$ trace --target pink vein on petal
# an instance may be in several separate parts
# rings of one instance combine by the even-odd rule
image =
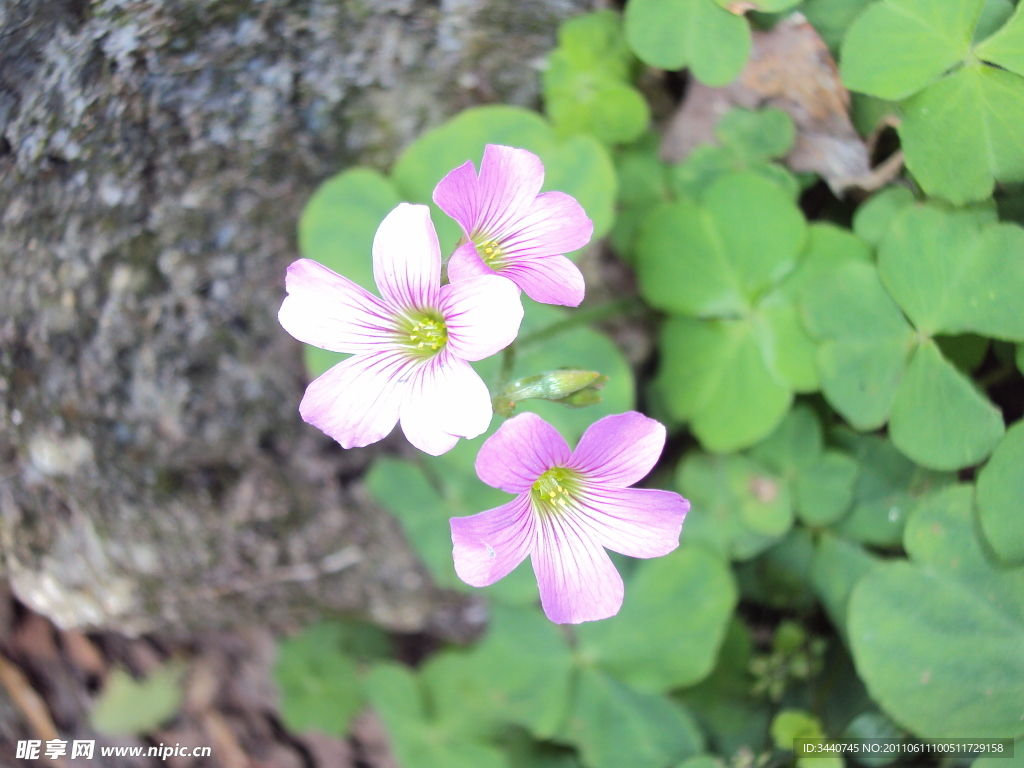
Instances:
[[[506,421],[481,447],[476,460],[476,472],[483,482],[507,492],[518,493],[527,491],[542,473],[554,466],[564,464],[572,454],[563,437],[549,424],[536,414],[525,412]]]

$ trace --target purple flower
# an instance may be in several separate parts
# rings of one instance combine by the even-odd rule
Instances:
[[[544,168],[539,158],[527,150],[498,145],[486,145],[478,178],[472,162],[467,162],[449,173],[434,189],[433,201],[459,223],[468,240],[454,252],[448,264],[448,276],[453,283],[478,275],[498,273],[510,279],[533,299],[543,303],[578,306],[584,297],[584,279],[578,268],[562,254],[578,249],[588,243],[593,231],[593,224],[575,198],[561,192],[539,193],[544,181]]]
[[[282,325],[294,338],[324,349],[352,355],[309,384],[299,408],[302,418],[339,442],[345,448],[364,446],[386,437],[400,418],[404,435],[417,448],[435,456],[450,450],[460,437],[474,437],[487,430],[492,414],[489,390],[469,363],[492,355],[514,341],[524,314],[517,289],[508,279],[488,274],[457,284],[440,286],[441,253],[427,205],[402,204],[389,213],[377,230],[373,245],[374,276],[382,299],[314,261],[301,258],[288,268],[286,280],[287,296],[278,315]]]
[[[504,423],[482,446],[475,464],[481,481],[518,496],[507,504],[469,517],[451,518],[454,564],[459,577],[472,586],[483,587],[503,578],[530,554],[545,614],[555,623],[575,623],[606,618],[619,612],[623,597],[623,583],[604,548],[637,558],[659,557],[675,550],[689,502],[671,491],[628,488],[646,475],[659,458],[665,442],[665,428],[658,422],[634,411],[602,418],[587,429],[574,453],[554,428],[533,413],[524,413]]]

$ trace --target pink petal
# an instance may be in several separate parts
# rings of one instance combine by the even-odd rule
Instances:
[[[447,268],[448,279],[452,283],[456,283],[483,275],[493,275],[497,273],[488,266],[479,255],[475,245],[471,242],[467,242],[457,248],[448,261]]]
[[[531,298],[541,303],[556,304],[568,306],[578,306],[584,298],[585,286],[583,275],[575,264],[562,255],[553,255],[548,257],[525,259],[514,262],[501,269],[498,274],[511,280],[517,285]]]
[[[544,178],[544,168],[540,159],[528,150],[490,144],[485,147],[478,181],[476,201],[476,220],[473,232],[496,238],[498,234],[504,232],[530,210],[543,184]]]
[[[524,494],[504,505],[469,517],[450,518],[452,536],[454,565],[457,574],[464,582],[476,587],[488,586],[507,575],[526,558],[532,548],[535,534],[535,524],[528,495]]]
[[[440,286],[441,254],[437,236],[430,218],[429,206],[401,203],[387,215],[378,228],[373,243],[374,278],[383,298],[397,308],[432,308],[436,303]]]
[[[359,353],[381,348],[381,337],[390,334],[395,329],[395,320],[382,301],[348,279],[310,259],[300,259],[289,265],[286,276],[286,288],[288,292],[278,315],[281,324],[289,334],[301,341],[323,349],[345,353]]]
[[[448,348],[453,355],[464,360],[475,361],[491,356],[512,343],[517,336],[524,312],[520,298],[520,291],[511,281],[496,275],[484,275],[442,287],[439,306],[446,322],[448,335]]]
[[[581,472],[590,480],[617,487],[627,487],[639,481],[648,474],[660,458],[666,438],[666,428],[657,421],[634,411],[604,417],[590,426],[581,439],[568,466]]]
[[[390,433],[398,419],[404,385],[401,381],[409,361],[400,352],[386,351],[352,357],[339,363],[309,384],[300,404],[300,413],[304,421],[318,428],[341,444],[345,448],[361,447],[380,440]]]
[[[439,208],[460,224],[466,237],[470,237],[477,219],[477,193],[478,181],[476,171],[472,161],[468,161],[446,175],[436,186],[432,198]]]
[[[651,558],[665,555],[677,548],[682,525],[690,504],[677,493],[662,490],[618,488],[588,483],[573,496],[578,501],[573,513],[581,524],[600,545],[624,555],[640,558]]]
[[[593,223],[587,216],[581,205],[570,195],[557,191],[540,194],[532,203],[529,209],[513,221],[498,237],[505,258],[527,258],[569,253],[582,247],[589,242],[593,233]]]
[[[548,423],[533,413],[525,412],[508,420],[490,437],[485,441],[478,454],[475,464],[476,471],[480,479],[489,485],[511,493],[521,493],[528,490],[541,474],[553,467],[563,465],[571,458],[571,452],[563,437]]]
[[[607,618],[617,613],[621,607],[624,589],[622,579],[604,550],[572,516],[564,514],[546,516],[539,521],[532,557],[532,563],[538,582],[542,606],[549,619],[556,623],[579,623]]]
[[[408,387],[400,409],[403,432],[414,446],[432,455],[439,455],[454,447],[458,436],[472,438],[484,433],[489,425],[492,414],[490,395],[484,382],[468,363],[453,356],[446,350],[430,360],[419,365],[408,378]]]

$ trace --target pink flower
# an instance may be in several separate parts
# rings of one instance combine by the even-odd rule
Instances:
[[[504,423],[483,445],[476,460],[476,472],[485,483],[518,496],[501,506],[469,517],[451,518],[454,564],[459,577],[472,586],[483,587],[503,578],[530,554],[545,614],[555,623],[576,623],[606,618],[619,612],[623,597],[623,583],[604,548],[637,558],[659,557],[675,550],[689,502],[671,491],[628,488],[645,476],[659,459],[665,440],[665,429],[661,424],[634,411],[602,418],[586,431],[574,453],[554,428],[533,413],[523,413]]]
[[[448,264],[448,276],[453,283],[478,275],[498,273],[510,279],[533,299],[543,303],[578,306],[584,297],[584,279],[578,268],[562,254],[578,249],[588,243],[593,231],[593,224],[575,198],[561,192],[539,193],[544,181],[544,168],[539,158],[528,151],[499,145],[486,145],[478,178],[472,162],[467,162],[449,173],[434,189],[433,201],[459,223],[469,241],[455,251]]]
[[[374,277],[383,300],[314,261],[301,258],[288,268],[286,280],[287,296],[278,315],[281,324],[294,338],[321,348],[352,355],[310,383],[299,406],[302,418],[339,442],[345,448],[364,446],[386,437],[400,418],[405,437],[417,448],[435,456],[450,450],[460,437],[474,437],[487,430],[492,414],[489,390],[469,363],[492,355],[514,341],[524,314],[517,289],[508,279],[488,274],[457,284],[440,286],[441,253],[427,206],[402,204],[389,213],[377,230],[373,245]]]

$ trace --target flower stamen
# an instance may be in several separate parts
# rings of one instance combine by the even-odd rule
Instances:
[[[448,340],[447,325],[442,317],[423,314],[417,318],[406,318],[401,327],[399,338],[405,347],[418,354],[430,356],[437,352],[447,344]]]
[[[538,510],[545,513],[551,513],[567,510],[572,499],[572,492],[577,484],[577,477],[576,473],[563,467],[553,467],[541,475],[534,483],[531,489],[531,494]]]
[[[500,243],[494,239],[485,239],[485,235],[473,237],[478,252],[484,263],[494,269],[498,269],[506,263],[505,255]]]
[[[426,347],[436,350],[447,343],[448,338],[444,322],[426,319],[415,324],[409,337],[411,342],[419,349]]]

